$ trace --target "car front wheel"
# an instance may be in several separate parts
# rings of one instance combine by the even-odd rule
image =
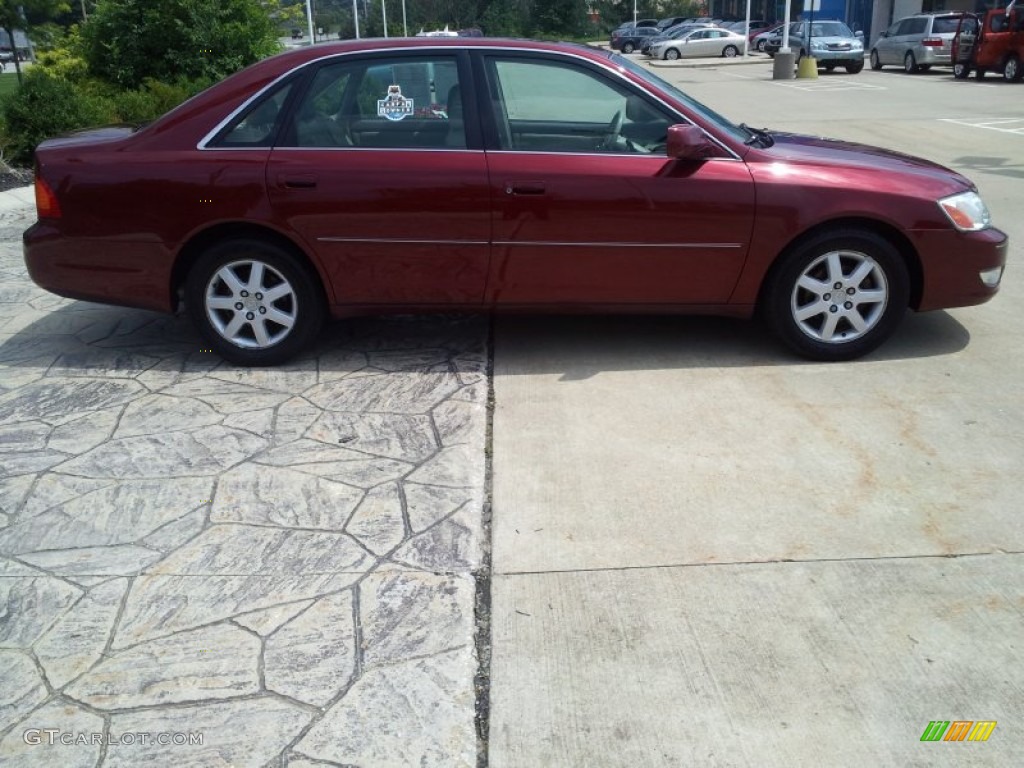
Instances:
[[[673,48],[669,49],[665,52],[665,60],[677,60],[680,58],[680,54],[678,50]]]
[[[846,64],[845,68],[848,74],[856,74],[862,71],[864,66],[863,60],[859,61]]]
[[[877,50],[872,50],[870,56],[870,60],[871,68],[877,71],[882,69],[883,65],[878,54]]]
[[[295,356],[314,340],[325,319],[325,304],[320,286],[310,272],[286,250],[258,240],[238,239],[218,243],[203,253],[190,271],[185,290],[186,307],[193,321],[213,349],[228,362],[248,366],[278,365]]]
[[[967,79],[970,74],[970,68],[968,64],[960,62],[954,63],[953,74],[955,79]]]
[[[900,322],[909,301],[909,279],[906,266],[900,254],[888,240],[873,232],[852,229],[822,232],[803,242],[783,257],[773,270],[766,283],[762,307],[769,325],[784,342],[802,356],[819,361],[839,361],[855,359],[875,349],[891,335]]]
[[[911,74],[918,72],[918,67],[913,52],[909,51],[905,54],[904,63],[904,68],[906,73]]]
[[[759,40],[757,43],[756,47],[757,51],[762,52],[766,51],[765,50],[766,42],[765,40]]]

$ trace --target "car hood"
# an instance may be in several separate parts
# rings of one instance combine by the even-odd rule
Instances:
[[[816,166],[824,172],[837,176],[841,183],[844,169],[874,173],[884,178],[888,187],[898,186],[901,178],[910,186],[924,192],[923,187],[929,187],[932,193],[940,195],[951,194],[974,188],[972,182],[962,175],[939,164],[917,157],[869,145],[806,135],[770,132],[775,142],[773,146],[756,150],[761,161],[771,163],[789,163],[801,166]]]

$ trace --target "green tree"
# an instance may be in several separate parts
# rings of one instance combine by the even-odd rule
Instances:
[[[531,16],[532,33],[542,36],[575,36],[581,33],[587,20],[587,7],[586,0],[535,0]]]
[[[34,17],[48,18],[67,11],[69,7],[65,0],[0,0],[0,26],[7,34],[12,46],[12,50],[16,50],[16,46],[14,34],[16,29],[28,32],[28,23],[26,19],[26,14],[30,14]],[[17,74],[20,84],[23,77],[18,56],[14,55],[14,61]]]
[[[266,6],[257,0],[100,0],[81,30],[83,53],[91,72],[107,81],[125,88],[137,88],[148,78],[169,82],[183,79],[220,79],[274,52],[279,48],[274,27]]]

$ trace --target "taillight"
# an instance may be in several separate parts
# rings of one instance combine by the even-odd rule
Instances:
[[[44,218],[57,219],[61,218],[61,210],[56,196],[48,184],[40,177],[36,175],[34,188],[35,190],[35,198],[38,218],[42,219]]]
[[[922,40],[922,45],[926,47],[943,47],[943,40],[939,38],[926,38]]]

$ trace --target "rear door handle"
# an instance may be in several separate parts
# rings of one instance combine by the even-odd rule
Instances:
[[[279,185],[285,188],[292,189],[311,189],[317,187],[317,177],[313,175],[280,175],[278,178]]]
[[[546,193],[546,184],[542,181],[508,181],[505,185],[505,192],[509,195],[542,195]]]

